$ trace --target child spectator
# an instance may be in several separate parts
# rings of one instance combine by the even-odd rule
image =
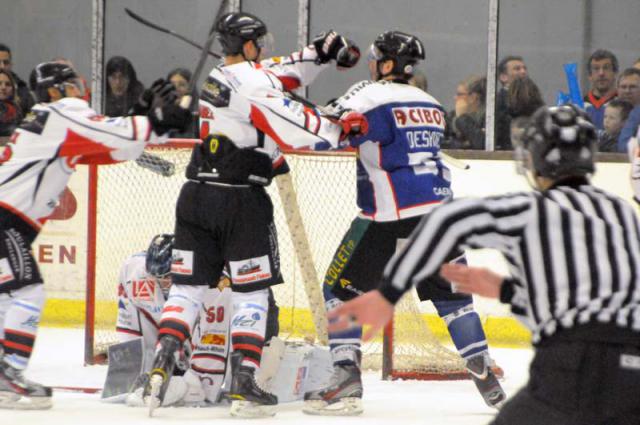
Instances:
[[[598,147],[600,152],[617,152],[617,142],[621,131],[630,113],[633,108],[632,104],[624,100],[618,99],[613,99],[605,106],[604,117],[604,131],[598,131]]]
[[[178,98],[189,94],[197,100],[198,96],[197,90],[193,89],[192,93],[189,93],[189,86],[191,81],[192,75],[190,70],[183,68],[174,68],[167,76],[167,80],[173,84],[177,92]],[[192,121],[185,132],[172,134],[173,137],[199,138],[198,101],[193,102],[191,107],[192,115]]]

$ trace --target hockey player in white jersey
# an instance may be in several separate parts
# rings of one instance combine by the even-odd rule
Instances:
[[[231,414],[235,416],[261,416],[273,414],[266,406],[277,405],[277,398],[260,388],[255,381],[256,370],[260,367],[265,336],[268,288],[282,282],[272,202],[264,189],[276,175],[289,172],[280,148],[286,147],[316,149],[338,146],[348,135],[366,133],[366,119],[360,114],[348,110],[336,117],[323,117],[316,108],[306,107],[286,96],[285,91],[308,85],[333,60],[340,67],[353,67],[358,60],[359,50],[333,30],[317,37],[312,44],[288,56],[261,61],[269,36],[265,23],[251,14],[239,12],[224,15],[217,21],[216,28],[225,57],[224,62],[211,71],[201,90],[200,109],[202,145],[194,149],[187,171],[188,182],[183,186],[177,203],[172,288],[160,324],[160,340],[147,393],[151,409],[162,400],[169,375],[176,361],[176,351],[191,334],[200,301],[209,282],[216,281],[225,266],[229,268],[235,307],[231,325],[231,340],[235,360],[230,395],[232,400]]]
[[[384,267],[403,239],[407,239],[422,217],[436,206],[452,196],[449,170],[443,163],[439,153],[445,125],[444,110],[437,100],[425,92],[408,84],[417,62],[425,57],[423,45],[417,37],[397,31],[387,31],[377,37],[371,46],[368,59],[371,79],[356,84],[330,106],[336,112],[351,110],[363,113],[370,124],[368,134],[349,137],[350,145],[357,149],[357,200],[360,212],[344,237],[326,274],[324,285],[325,304],[328,311],[357,296],[376,288],[382,276]],[[439,278],[418,286],[419,299],[432,301],[441,317],[446,321],[450,335],[487,404],[497,406],[505,396],[489,366],[487,342],[478,316],[473,309],[471,296],[453,293],[450,284]],[[360,373],[362,327],[354,327],[342,332],[329,332],[329,341],[334,363],[334,375],[328,388],[305,394],[305,413],[323,415],[354,415],[362,412],[361,400],[363,391]],[[461,251],[450,261],[465,261]]]
[[[156,99],[155,108],[146,116],[135,116],[113,119],[99,115],[81,98],[83,86],[74,71],[66,65],[54,63],[42,63],[36,67],[37,92],[40,103],[36,104],[11,137],[10,142],[0,151],[0,282],[0,408],[21,409],[45,409],[51,407],[51,388],[25,380],[23,374],[32,352],[45,297],[41,276],[31,251],[31,245],[54,208],[77,164],[91,163],[105,164],[134,159],[140,155],[147,143],[162,143],[164,134],[171,128],[182,129],[188,122],[189,114],[174,104],[163,104],[160,98]]]

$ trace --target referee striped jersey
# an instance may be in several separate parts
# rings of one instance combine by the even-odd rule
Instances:
[[[509,300],[513,314],[532,331],[534,343],[552,334],[560,327],[567,328],[590,322],[614,323],[619,327],[640,332],[640,222],[632,206],[622,199],[587,184],[582,179],[574,184],[565,183],[543,192],[520,193],[481,199],[459,199],[438,207],[424,218],[413,233],[408,244],[391,259],[386,268],[380,290],[386,298],[395,303],[401,295],[414,285],[439,272],[439,266],[457,249],[493,248],[499,250],[507,258],[512,276],[513,293]]]

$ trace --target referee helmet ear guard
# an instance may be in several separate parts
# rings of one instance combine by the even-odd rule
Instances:
[[[421,41],[416,37],[412,35],[398,31],[386,31],[378,36],[374,41],[370,48],[369,59],[374,60],[378,63],[378,68],[381,61],[391,60],[395,63],[391,74],[402,76],[411,76],[414,72],[414,65],[419,61],[425,59],[424,47]]]
[[[597,138],[595,129],[585,113],[572,104],[554,107],[541,107],[532,116],[519,137],[514,137],[514,143],[516,147],[516,154],[523,158],[526,152],[530,153],[531,159],[529,166],[534,175],[555,179],[572,176],[585,176],[595,171],[594,160]]]
[[[74,70],[68,65],[54,62],[44,62],[36,66],[35,71],[36,94],[39,102],[48,102],[51,100],[47,90],[52,87],[57,88],[66,97],[64,84],[73,84],[79,91],[83,91],[84,86],[79,80],[78,76]]]
[[[251,14],[244,12],[234,12],[221,16],[216,25],[215,30],[218,35],[218,39],[225,55],[232,55],[243,54],[243,45],[248,41],[253,41],[257,48],[262,48],[268,35],[267,25],[261,19]]]
[[[157,278],[162,278],[167,276],[170,272],[172,260],[172,251],[174,243],[174,234],[157,234],[152,240],[147,250],[145,265],[147,272],[151,275]]]

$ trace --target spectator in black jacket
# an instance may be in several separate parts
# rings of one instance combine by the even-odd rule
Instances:
[[[17,95],[17,86],[11,73],[6,70],[0,70],[0,137],[10,136],[13,132],[13,131],[20,122],[24,114],[21,109],[19,99]]]
[[[185,68],[174,68],[167,76],[167,80],[173,84],[177,92],[178,98],[182,98],[182,96],[189,94],[196,100],[191,103],[192,121],[185,132],[172,134],[173,137],[198,138],[199,134],[198,105],[198,100],[197,102],[198,95],[197,90],[194,88],[192,92],[188,93],[192,75],[191,71]]]
[[[510,131],[511,117],[507,108],[507,96],[509,87],[513,81],[528,76],[528,71],[522,56],[506,56],[498,63],[498,79],[501,86],[496,95],[495,118],[495,150],[508,150],[512,149],[510,135]]]
[[[446,144],[446,148],[459,149],[484,149],[485,145],[485,114],[486,92],[486,77],[480,76],[471,76],[462,81],[457,87],[455,101],[455,111],[449,114],[449,118],[448,122],[450,130],[447,134],[450,136]]]

